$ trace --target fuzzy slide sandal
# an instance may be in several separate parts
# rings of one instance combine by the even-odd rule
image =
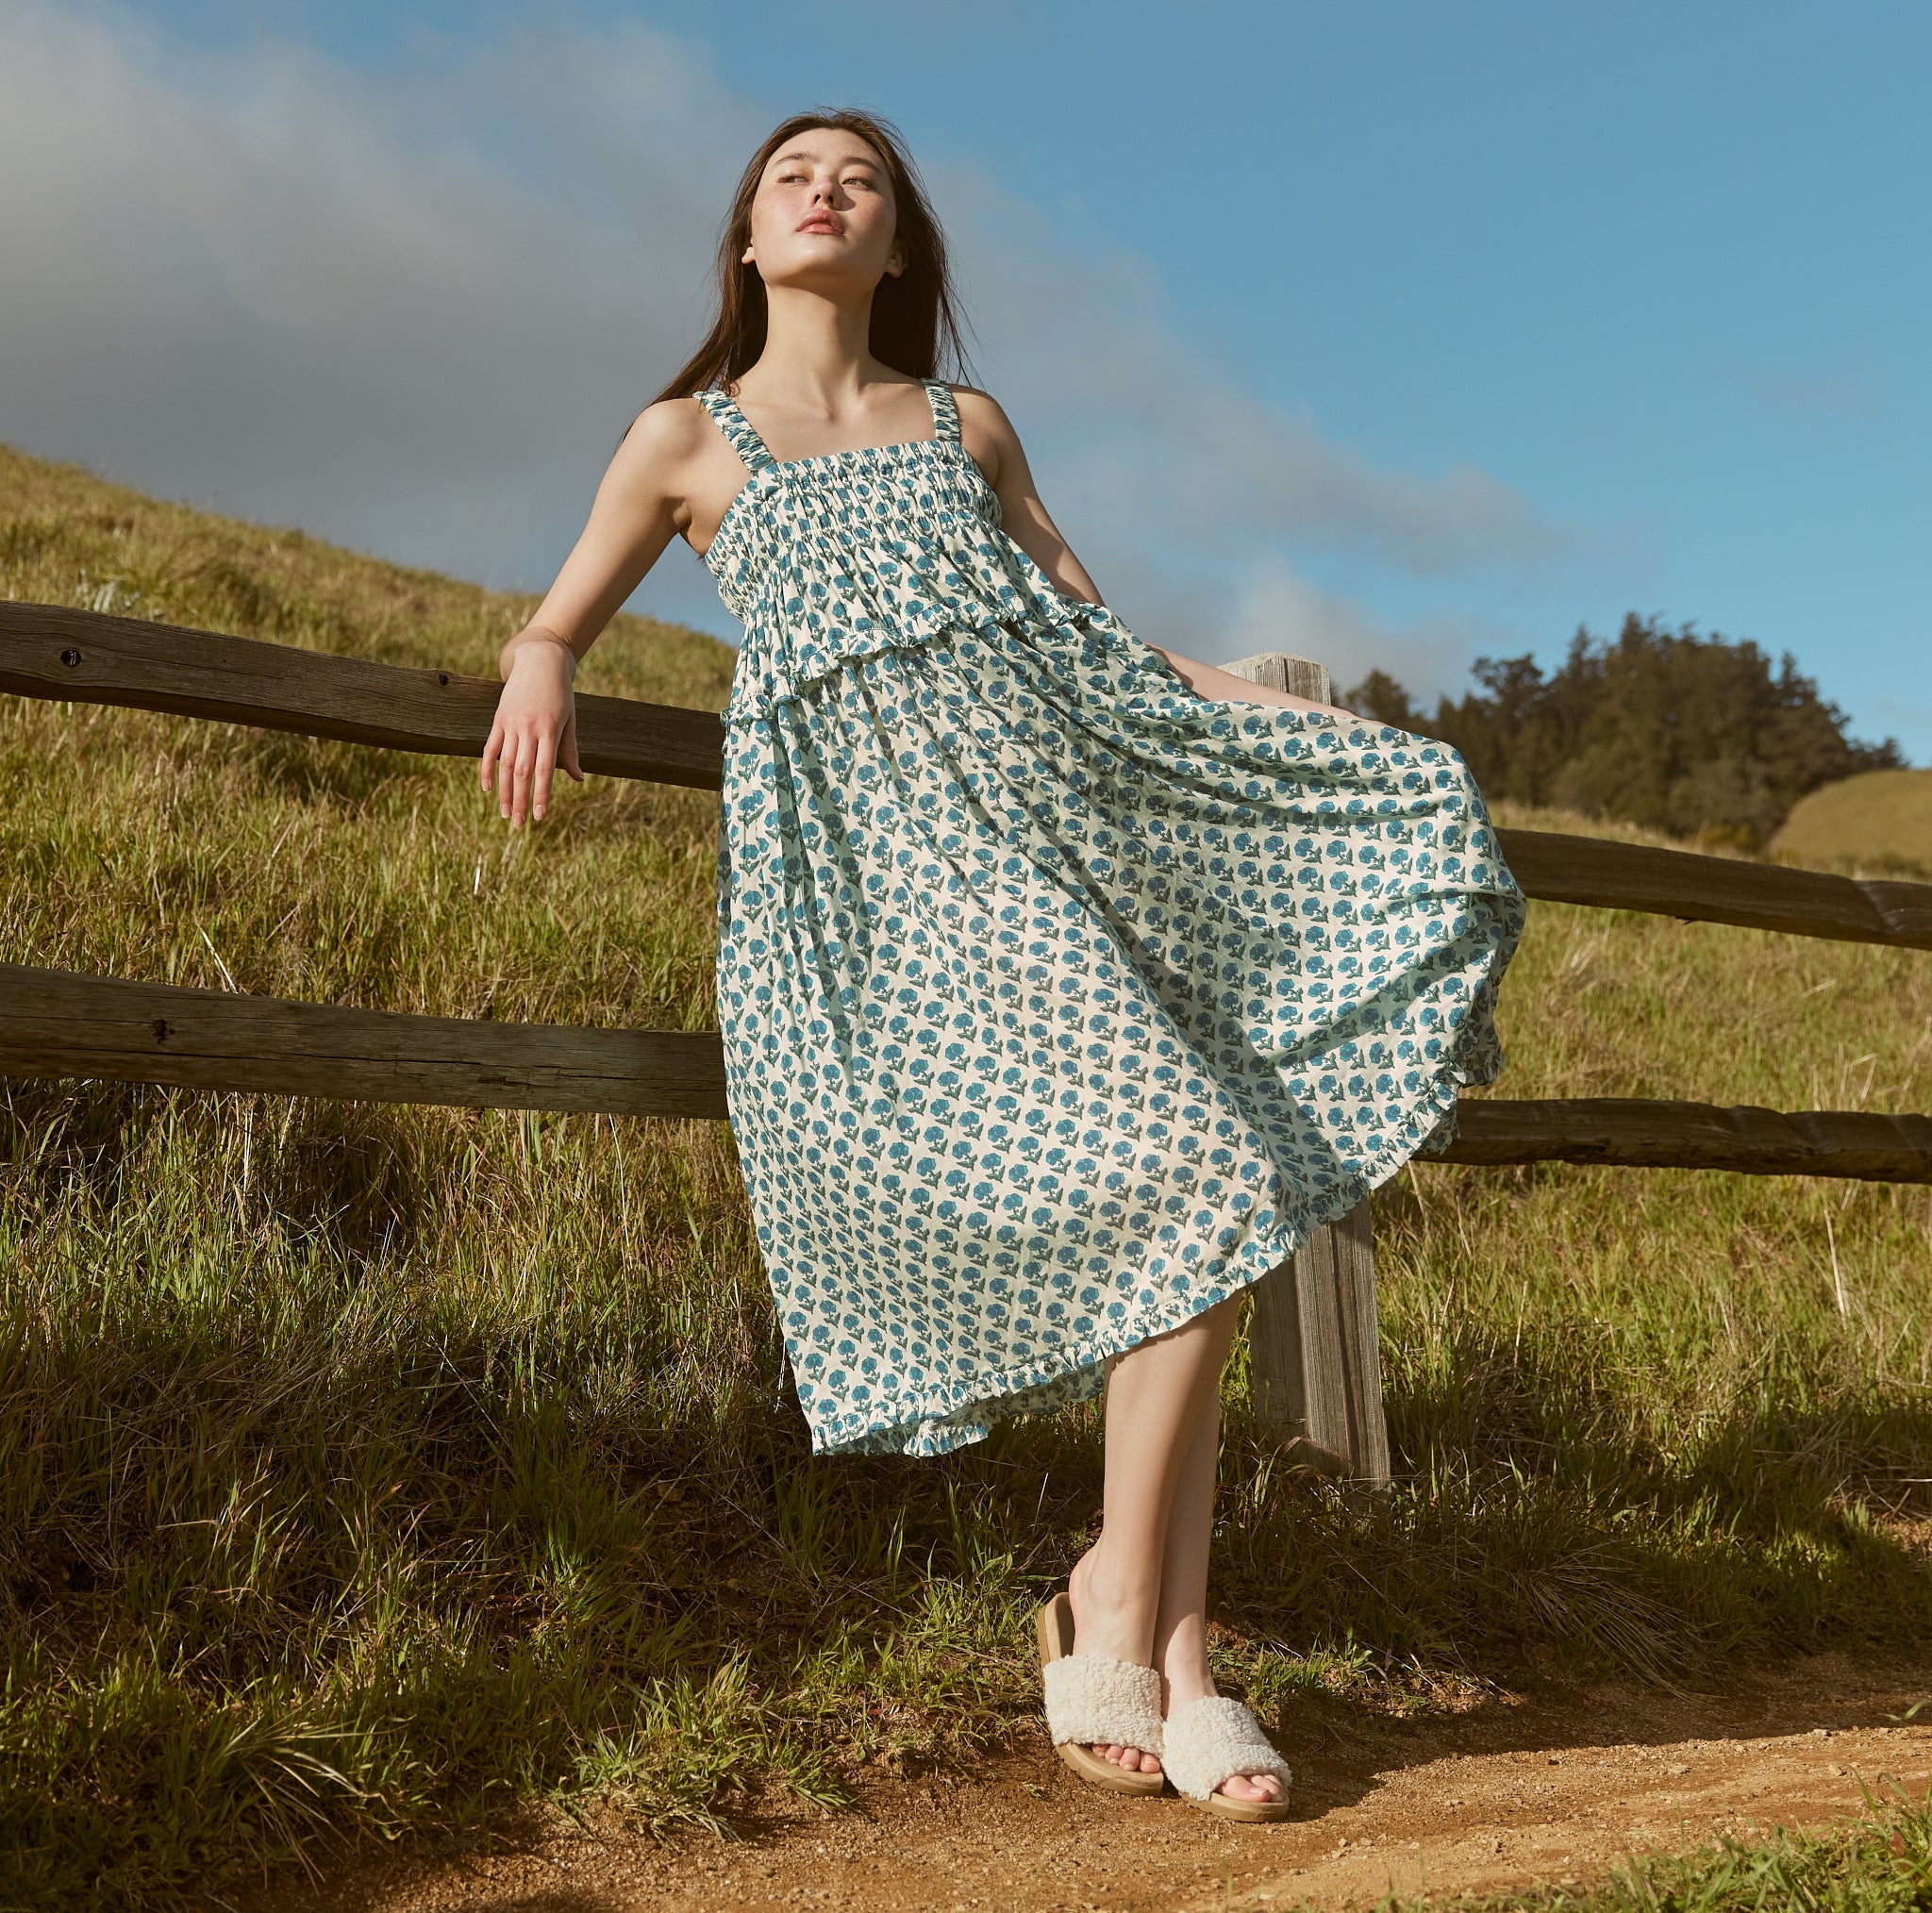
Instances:
[[[1152,1796],[1163,1791],[1164,1775],[1129,1771],[1091,1751],[1097,1744],[1134,1747],[1159,1756],[1162,1745],[1160,1681],[1153,1669],[1097,1655],[1073,1654],[1074,1625],[1069,1598],[1062,1592],[1039,1610],[1037,1624],[1048,1726],[1058,1755],[1082,1778],[1098,1787],[1127,1794]]]
[[[1224,1696],[1207,1696],[1189,1704],[1166,1722],[1161,1755],[1168,1776],[1184,1798],[1225,1817],[1241,1822],[1274,1822],[1287,1819],[1291,1811],[1286,1794],[1292,1772],[1266,1738],[1252,1713],[1241,1703]],[[1266,1802],[1237,1800],[1215,1790],[1231,1776],[1271,1773],[1279,1778],[1285,1791],[1280,1799]]]

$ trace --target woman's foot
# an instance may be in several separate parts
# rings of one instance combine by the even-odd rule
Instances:
[[[1139,1594],[1120,1584],[1097,1559],[1098,1543],[1075,1563],[1069,1579],[1069,1598],[1074,1620],[1074,1654],[1096,1655],[1140,1666],[1151,1665],[1151,1647],[1158,1591],[1158,1584]],[[1158,1756],[1144,1750],[1126,1746],[1094,1745],[1093,1754],[1130,1772],[1158,1775],[1161,1770]]]
[[[1155,1663],[1163,1676],[1164,1718],[1171,1721],[1188,1705],[1218,1692],[1208,1668],[1204,1634],[1198,1642],[1188,1638],[1196,1631],[1184,1627]],[[1271,1804],[1284,1799],[1286,1788],[1276,1774],[1262,1772],[1234,1775],[1225,1778],[1215,1790],[1233,1800],[1257,1804]]]

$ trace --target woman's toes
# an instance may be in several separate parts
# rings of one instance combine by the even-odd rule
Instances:
[[[1279,1778],[1270,1772],[1253,1775],[1234,1775],[1225,1780],[1219,1789],[1232,1799],[1257,1803],[1271,1803],[1283,1797]]]

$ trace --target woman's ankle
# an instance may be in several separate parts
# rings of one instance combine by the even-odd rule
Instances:
[[[1068,1589],[1074,1614],[1076,1652],[1099,1654],[1141,1665],[1152,1665],[1155,1625],[1159,1588],[1158,1565],[1145,1574],[1123,1573],[1110,1552],[1096,1541],[1074,1565]]]
[[[1163,1686],[1163,1712],[1169,1718],[1196,1700],[1215,1695],[1218,1691],[1210,1672],[1203,1665],[1183,1663],[1161,1667]]]
[[[1154,1664],[1162,1676],[1165,1698],[1165,1710],[1170,1716],[1179,1708],[1218,1692],[1211,1672],[1204,1628],[1197,1614],[1178,1622],[1166,1622],[1158,1631]]]

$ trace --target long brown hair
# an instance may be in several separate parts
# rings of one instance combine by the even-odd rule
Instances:
[[[750,241],[751,208],[764,169],[780,146],[808,130],[823,128],[852,133],[874,148],[889,175],[897,213],[896,236],[907,261],[901,274],[883,277],[873,298],[868,344],[874,358],[909,376],[962,375],[967,364],[943,236],[903,137],[888,120],[860,110],[843,108],[793,115],[775,127],[756,151],[744,172],[721,232],[717,261],[719,308],[705,341],[658,395],[658,400],[690,397],[718,383],[729,391],[764,350],[768,325],[768,297],[757,267],[741,259]]]

